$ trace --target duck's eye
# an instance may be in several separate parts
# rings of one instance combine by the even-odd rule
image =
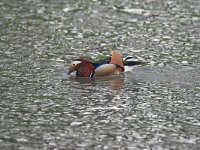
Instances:
[[[75,66],[75,64],[71,64],[74,66]]]

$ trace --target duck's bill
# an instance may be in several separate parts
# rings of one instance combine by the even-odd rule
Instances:
[[[73,71],[74,70],[68,69],[68,74],[71,74]]]

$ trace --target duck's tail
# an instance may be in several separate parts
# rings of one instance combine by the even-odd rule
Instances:
[[[140,65],[145,64],[148,62],[135,60],[129,60],[133,58],[133,56],[128,56],[123,59],[124,66],[129,66]]]

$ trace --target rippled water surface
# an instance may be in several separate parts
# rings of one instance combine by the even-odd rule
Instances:
[[[57,150],[66,149],[164,149],[186,149],[200,149],[200,4],[199,0],[169,0],[165,1],[147,0],[122,0],[84,0],[80,1],[68,0],[1,0],[0,5],[0,150],[30,150],[53,149]],[[71,60],[77,57],[84,56],[96,60],[108,56],[113,49],[118,51],[124,55],[133,55],[150,63],[134,67],[133,70],[120,75],[93,79],[82,79],[67,75],[67,67]]]

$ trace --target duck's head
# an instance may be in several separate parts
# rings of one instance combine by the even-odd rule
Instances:
[[[68,70],[68,74],[73,73],[71,72],[77,71],[77,66],[82,63],[82,61],[78,59],[73,61],[72,61],[70,65],[69,66]]]

